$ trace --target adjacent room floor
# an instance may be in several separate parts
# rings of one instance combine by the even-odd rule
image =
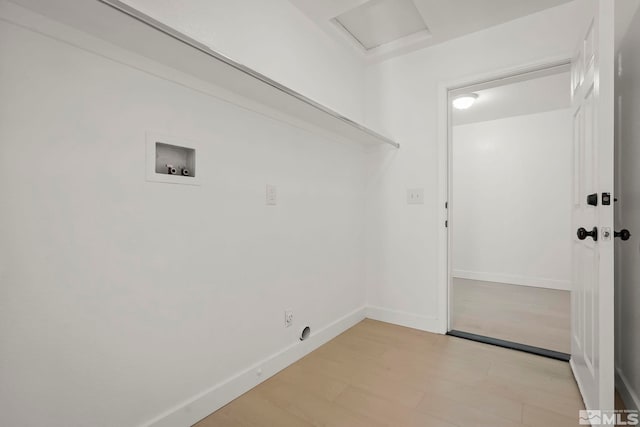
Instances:
[[[570,354],[571,350],[570,335],[571,320],[570,322],[571,304],[569,291],[454,278],[452,286],[452,299],[451,328],[457,330]]]
[[[200,422],[196,427],[231,426],[296,426],[322,426],[369,427],[382,426],[458,427],[506,426],[553,427],[576,426],[578,413],[583,404],[568,363],[529,354],[452,337],[424,332],[366,319],[352,328]]]

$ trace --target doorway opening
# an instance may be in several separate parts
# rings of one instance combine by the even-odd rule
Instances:
[[[573,156],[570,64],[566,61],[449,89],[448,153],[449,175],[448,185],[449,297],[448,334],[569,361],[571,350],[571,328],[572,172]]]

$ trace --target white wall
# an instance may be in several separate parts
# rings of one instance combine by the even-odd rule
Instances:
[[[96,55],[85,48],[94,44],[89,37],[78,37],[82,49],[0,20],[0,277],[0,425],[16,427],[135,426],[175,408],[273,354],[303,345],[297,340],[302,326],[308,323],[316,333],[363,307],[366,295],[363,264],[364,158],[362,147],[336,142],[255,114],[188,87],[188,78],[177,84],[159,77],[163,70],[141,60],[136,69],[119,62],[132,58],[114,48]],[[149,129],[199,142],[198,167],[201,187],[145,182],[145,132]],[[265,206],[265,184],[277,185],[279,205]],[[284,329],[284,309],[294,309],[294,328]],[[203,407],[185,406],[182,426]],[[251,370],[243,384],[250,387],[260,380]]]
[[[571,289],[571,210],[572,114],[570,108],[462,125],[453,127],[453,157],[451,214],[452,224],[452,265],[454,277],[567,290]]]
[[[616,204],[615,216],[616,230],[624,228],[629,229],[632,235],[631,239],[625,242],[616,240],[616,365],[618,376],[617,385],[628,409],[640,409],[640,173],[640,77],[640,58],[637,53],[640,45],[640,9],[633,16],[629,30],[623,40],[619,51],[622,68],[622,73],[618,78],[616,90],[620,102],[617,114],[619,122],[619,132],[616,139],[617,163],[616,195],[619,200]]]
[[[581,23],[586,18],[579,1],[566,4],[430,48],[372,66],[367,72],[367,124],[385,130],[401,144],[401,150],[372,153],[368,158],[369,180],[367,195],[367,276],[369,304],[380,307],[393,318],[418,327],[442,329],[444,319],[438,318],[438,305],[443,296],[438,293],[438,235],[444,224],[442,207],[438,202],[438,192],[445,183],[439,183],[438,118],[438,88],[440,84],[463,78],[560,56],[569,58],[580,34]],[[425,205],[406,205],[406,187],[421,187],[425,189],[426,201]]]
[[[357,121],[363,121],[364,62],[348,46],[333,39],[287,0],[124,0],[127,4],[188,35],[239,62],[244,64],[293,89]]]

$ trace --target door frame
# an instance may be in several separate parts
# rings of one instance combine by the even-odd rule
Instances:
[[[560,55],[515,66],[498,68],[487,72],[479,73],[449,81],[441,82],[438,87],[438,212],[437,218],[438,244],[438,332],[445,334],[450,330],[451,300],[452,256],[451,251],[452,229],[453,225],[450,213],[454,207],[451,202],[452,190],[450,183],[452,179],[452,157],[451,106],[449,102],[449,92],[463,88],[512,78],[547,69],[571,64],[572,55],[568,53],[564,55]],[[447,209],[444,204],[449,204]],[[444,226],[448,221],[448,227]]]

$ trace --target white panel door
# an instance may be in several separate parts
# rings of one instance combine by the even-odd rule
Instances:
[[[573,246],[572,333],[572,345],[571,364],[587,409],[613,410],[614,404],[614,257],[613,234],[614,128],[614,0],[580,0],[584,7],[590,9],[591,18],[584,29],[583,36],[576,50],[572,66],[572,93],[574,129],[574,164],[573,221],[575,234]],[[610,195],[609,205],[606,199],[606,194]]]

